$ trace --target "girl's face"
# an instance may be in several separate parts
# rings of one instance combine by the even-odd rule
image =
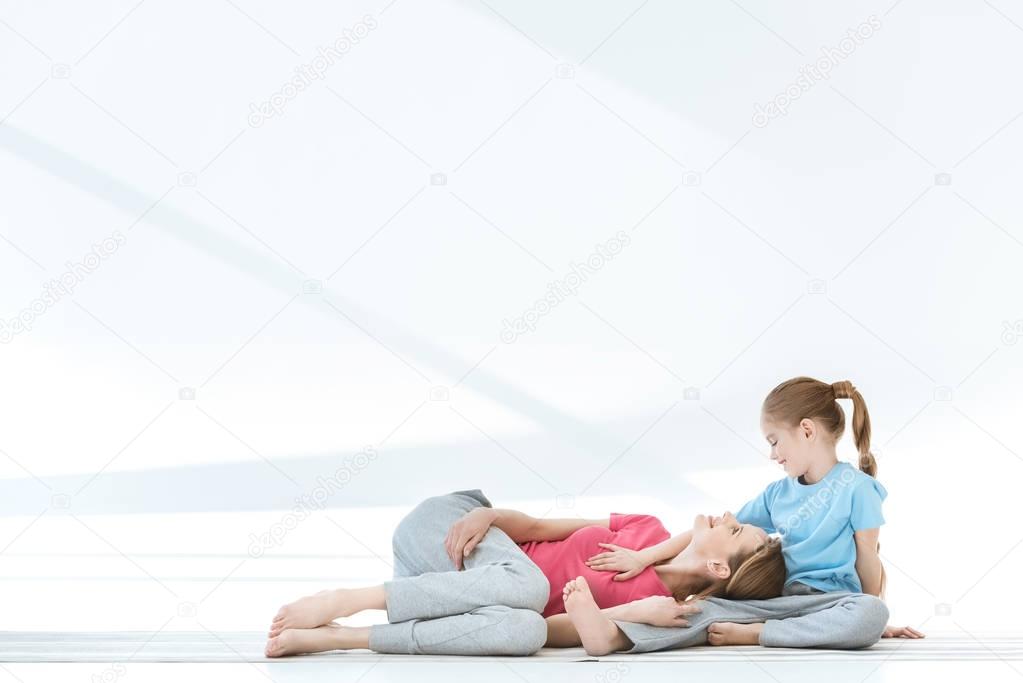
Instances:
[[[792,477],[799,477],[806,474],[812,461],[811,448],[816,430],[812,420],[804,419],[794,428],[787,427],[776,423],[765,416],[761,417],[761,428],[764,435],[771,447],[770,457],[782,466],[787,476]]]

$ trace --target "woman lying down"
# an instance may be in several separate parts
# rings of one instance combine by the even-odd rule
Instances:
[[[758,643],[771,646],[852,648],[873,645],[883,632],[889,614],[882,601],[870,595],[846,593],[780,596],[785,582],[785,567],[779,543],[757,527],[739,524],[730,514],[716,519],[698,515],[691,530],[672,537],[654,516],[613,514],[603,519],[536,519],[512,510],[496,510],[479,489],[432,497],[422,502],[400,522],[393,536],[394,578],[378,586],[326,590],[283,606],[273,620],[265,652],[268,657],[361,648],[388,654],[530,655],[542,647],[583,647],[594,656],[617,651],[640,652],[705,644],[747,643],[738,625],[764,621]],[[386,610],[388,623],[356,628],[332,622],[369,609]]]

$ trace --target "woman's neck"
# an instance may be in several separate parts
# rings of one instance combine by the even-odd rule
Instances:
[[[652,567],[660,580],[676,597],[680,596],[684,598],[698,593],[708,586],[707,581],[686,559],[679,556],[666,563],[655,565]]]

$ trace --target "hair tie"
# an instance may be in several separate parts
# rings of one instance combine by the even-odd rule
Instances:
[[[836,399],[841,399],[850,398],[855,389],[855,388],[850,381],[841,381],[830,384]]]

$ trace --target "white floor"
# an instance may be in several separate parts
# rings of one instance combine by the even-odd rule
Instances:
[[[403,510],[379,508],[370,516],[353,510],[326,509],[288,530],[285,541],[251,553],[251,539],[282,521],[277,512],[152,515],[85,515],[78,517],[51,512],[36,519],[4,518],[3,532],[11,541],[0,564],[0,681],[92,680],[104,683],[173,680],[334,681],[445,680],[457,679],[547,683],[552,680],[616,683],[627,680],[677,680],[680,675],[702,680],[853,682],[896,680],[1017,680],[1023,675],[1023,633],[1006,622],[994,623],[971,605],[991,606],[990,600],[957,602],[950,612],[936,611],[934,602],[896,571],[892,577],[894,621],[919,627],[930,636],[922,641],[885,641],[864,652],[793,651],[761,648],[699,648],[640,656],[621,655],[593,660],[580,650],[545,651],[531,658],[447,658],[382,656],[367,652],[337,653],[271,662],[262,658],[263,630],[280,604],[328,586],[379,583],[390,575],[389,532]],[[353,617],[348,623],[383,621],[382,612]],[[625,501],[624,508],[645,508],[646,502]]]
[[[979,640],[970,636],[934,635],[919,641],[886,640],[869,649],[858,651],[803,650],[750,647],[721,648],[703,647],[638,655],[616,655],[598,658],[588,657],[581,649],[545,650],[530,658],[497,657],[475,658],[385,655],[362,651],[328,653],[270,661],[261,656],[262,633],[160,632],[0,632],[0,670],[20,682],[89,679],[111,683],[122,678],[151,681],[187,679],[192,683],[208,680],[343,681],[440,680],[460,679],[498,681],[581,680],[614,683],[628,679],[677,681],[680,675],[697,680],[732,681],[819,681],[825,678],[831,683],[897,680],[961,680],[968,675],[988,681],[1013,680],[1023,675],[1023,637],[986,634]]]
[[[425,683],[457,680],[520,683],[547,683],[554,681],[597,683],[616,683],[630,681],[663,681],[677,683],[682,679],[696,681],[759,683],[874,683],[884,681],[1018,681],[1023,673],[1019,662],[865,662],[861,663],[805,662],[760,663],[737,659],[733,661],[706,663],[608,662],[566,663],[536,661],[504,662],[479,661],[433,663],[429,664],[383,660],[356,663],[188,664],[134,663],[120,668],[115,664],[2,664],[0,679],[36,683],[75,681],[135,681],[204,683],[225,681],[288,682],[378,683],[415,680]]]
[[[487,657],[487,661],[508,664],[526,661],[551,663],[618,662],[624,665],[637,662],[720,663],[748,662],[758,664],[840,662],[861,664],[871,662],[877,665],[894,662],[983,661],[1023,662],[1023,637],[989,633],[978,637],[968,635],[934,634],[923,640],[884,639],[873,647],[861,650],[837,650],[746,647],[701,647],[637,654],[616,654],[597,658],[587,655],[582,648],[544,649],[526,660],[520,657]],[[132,666],[142,663],[269,663],[262,653],[266,634],[259,632],[165,631],[156,632],[136,631],[108,632],[54,632],[40,631],[0,632],[0,662],[63,662],[67,663],[118,662]],[[427,664],[480,661],[476,658],[430,655],[380,655],[367,650],[313,654],[279,660],[283,664],[323,663],[348,666],[381,661]]]

